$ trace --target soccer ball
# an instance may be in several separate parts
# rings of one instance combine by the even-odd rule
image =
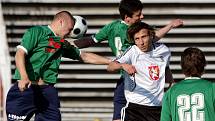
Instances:
[[[75,20],[75,24],[73,29],[70,34],[70,37],[74,39],[79,39],[77,38],[83,37],[84,33],[85,34],[87,30],[87,23],[85,19],[83,17],[79,16],[73,16]]]

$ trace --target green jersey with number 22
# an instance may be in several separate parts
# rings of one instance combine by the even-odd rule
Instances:
[[[171,88],[168,90],[163,99],[162,111],[161,116],[161,121],[215,121],[215,83],[205,80],[198,78],[200,79],[186,79],[176,84]]]

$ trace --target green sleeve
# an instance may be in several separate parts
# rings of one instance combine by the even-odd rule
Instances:
[[[109,25],[106,25],[101,29],[100,30],[97,34],[96,32],[95,38],[97,41],[98,42],[104,41],[109,39],[108,38],[108,37],[111,30],[111,24],[107,24]]]
[[[171,121],[171,111],[170,106],[169,93],[169,89],[164,96],[162,103],[161,119],[160,121]]]
[[[36,46],[38,42],[39,38],[40,37],[39,32],[36,28],[37,27],[33,27],[33,28],[27,30],[23,36],[22,40],[20,45],[24,47],[27,51],[28,53],[32,51]]]

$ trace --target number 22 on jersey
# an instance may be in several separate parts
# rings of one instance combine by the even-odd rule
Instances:
[[[204,94],[200,93],[195,93],[190,96],[191,95],[182,94],[184,95],[179,95],[177,98],[177,106],[179,107],[178,110],[179,121],[205,121],[205,112],[203,111],[204,107]]]

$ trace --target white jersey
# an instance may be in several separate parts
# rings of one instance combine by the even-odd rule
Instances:
[[[171,54],[169,48],[164,45],[165,44],[157,43],[153,43],[153,50],[149,52],[142,52],[135,44],[131,47],[123,54],[116,59],[119,63],[124,63],[131,64],[136,67],[137,72],[135,76],[131,76],[126,73],[127,72],[124,73],[125,81],[125,96],[128,102],[149,106],[161,106],[161,103],[164,92],[165,78],[165,70],[166,68],[169,64],[170,56]],[[136,83],[134,89],[130,90],[133,88],[134,81]]]

